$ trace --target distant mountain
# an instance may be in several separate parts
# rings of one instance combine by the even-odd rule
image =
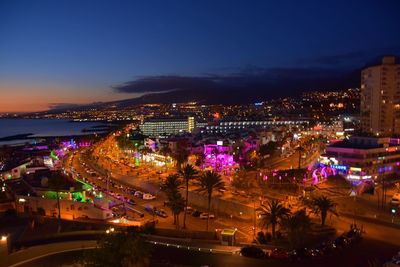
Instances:
[[[338,90],[359,87],[360,83],[360,69],[348,72],[343,72],[335,76],[323,76],[315,77],[313,76],[302,79],[292,79],[284,77],[279,80],[268,81],[249,83],[241,87],[227,86],[216,89],[211,88],[199,89],[178,89],[170,91],[158,93],[149,93],[140,97],[110,102],[102,102],[85,105],[62,105],[52,108],[50,112],[58,112],[64,110],[78,110],[92,108],[107,108],[111,106],[118,108],[124,108],[136,105],[143,104],[159,103],[163,104],[185,102],[197,102],[203,104],[241,104],[252,103],[282,97],[293,97],[300,96],[302,92],[318,90],[321,91]]]

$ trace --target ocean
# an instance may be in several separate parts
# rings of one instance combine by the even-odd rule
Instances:
[[[95,133],[101,133],[105,131],[105,129],[111,125],[101,122],[72,122],[68,120],[44,119],[0,119],[0,138],[8,137],[18,135],[33,134],[29,137],[50,137],[61,136],[84,135]],[[11,144],[20,143],[27,140],[22,137],[18,140],[0,141],[0,144]]]

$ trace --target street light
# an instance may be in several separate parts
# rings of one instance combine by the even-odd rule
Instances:
[[[2,237],[1,235],[1,241],[3,242],[7,241],[7,236],[3,235]]]

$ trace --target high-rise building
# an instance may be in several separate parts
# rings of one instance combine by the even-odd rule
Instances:
[[[381,65],[373,66],[364,69],[361,74],[361,103],[360,107],[361,111],[361,127],[363,132],[370,133],[377,135],[387,135],[400,134],[400,64],[396,64],[396,58],[392,56],[388,56],[383,58]]]
[[[187,118],[158,118],[145,120],[141,125],[140,123],[140,128],[144,135],[153,136],[157,136],[170,135],[186,133],[191,132],[198,127],[195,118],[196,117],[189,117]]]

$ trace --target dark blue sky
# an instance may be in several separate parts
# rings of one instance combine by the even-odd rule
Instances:
[[[51,103],[77,103],[125,98],[137,95],[126,93],[134,91],[142,93],[145,89],[119,90],[118,85],[138,79],[169,76],[187,76],[191,77],[228,76],[233,74],[273,70],[289,70],[298,75],[297,69],[330,70],[348,70],[360,68],[370,59],[383,54],[400,53],[400,0],[324,1],[178,1],[36,1],[2,0],[0,4],[0,90],[3,96],[0,102],[0,111],[45,109]],[[151,92],[158,89],[145,87]]]

